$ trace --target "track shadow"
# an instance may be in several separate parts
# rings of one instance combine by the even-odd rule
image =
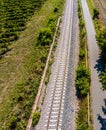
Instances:
[[[102,110],[105,116],[106,114],[106,99],[104,99],[104,106],[102,106]]]
[[[94,67],[97,71],[99,73],[99,77],[100,76],[103,70],[103,63],[101,54],[100,53],[98,60],[97,58],[96,65]]]
[[[102,126],[100,130],[106,130],[106,118],[104,118],[98,114],[98,119],[101,125]]]
[[[97,117],[98,115],[98,119],[101,125],[102,126],[100,130],[106,130],[106,99],[104,99],[104,106],[102,106],[102,110],[104,114],[104,117],[100,116],[98,113]]]
[[[106,116],[106,107],[102,106],[102,110]]]

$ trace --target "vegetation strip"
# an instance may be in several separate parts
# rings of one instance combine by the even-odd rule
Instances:
[[[77,130],[86,130],[84,129],[89,130],[87,129],[91,130],[92,128],[92,126],[87,123],[89,123],[88,119],[89,121],[89,117],[88,113],[89,115],[88,106],[89,108],[88,100],[87,96],[89,92],[90,80],[90,72],[88,67],[89,67],[88,61],[87,44],[87,37],[86,33],[85,24],[83,17],[83,14],[81,6],[81,2],[82,1],[78,0],[78,13],[79,21],[80,37],[80,44],[79,61],[78,66],[76,72],[76,85],[77,93],[79,101],[79,107],[77,121]]]
[[[51,56],[52,51],[55,43],[56,36],[59,26],[61,18],[59,17],[56,27],[56,30],[54,34],[53,41],[51,45],[50,49],[46,63],[44,71],[40,84],[37,96],[36,95],[35,103],[34,103],[30,118],[28,122],[27,130],[29,129],[30,130],[32,123],[32,118],[34,113],[36,113],[38,106],[39,99],[42,93],[42,89],[43,89],[46,76],[47,71],[49,64]],[[35,115],[34,117],[36,117]],[[34,126],[34,123],[33,124]]]
[[[33,46],[26,46],[29,47],[32,49],[30,53],[25,59],[24,67],[25,73],[21,73],[22,80],[19,76],[18,82],[19,81],[17,84],[15,84],[13,89],[8,97],[8,98],[7,102],[6,100],[4,105],[3,102],[0,107],[1,107],[0,115],[1,113],[0,120],[1,127],[0,129],[15,129],[24,130],[26,127],[27,121],[30,115],[31,109],[37,92],[41,77],[42,74],[45,66],[45,64],[50,47],[50,44],[52,40],[55,27],[57,18],[61,14],[62,6],[64,2],[60,0],[51,0],[53,1],[48,0],[43,7],[40,13],[40,11],[39,10],[38,14],[34,14],[39,16],[39,19],[36,19],[36,21],[40,19],[42,19],[41,23],[39,23],[39,26],[42,27],[49,27],[47,28],[41,29],[37,35],[37,37],[35,34],[36,40],[36,44],[33,40]],[[42,37],[42,39],[46,37],[48,39],[45,39],[39,42],[39,37]],[[42,17],[41,16],[42,11],[47,13]],[[46,6],[50,7],[51,8],[44,7]],[[42,36],[43,33],[45,37]],[[32,36],[31,39],[32,41]],[[41,42],[44,41],[46,42]],[[26,70],[27,67],[27,72]],[[24,78],[23,76],[24,74]]]
[[[103,90],[106,90],[106,55],[105,57],[106,51],[106,28],[103,26],[99,17],[99,12],[97,8],[95,8],[95,6],[93,2],[93,0],[87,0],[88,2],[89,7],[91,12],[95,27],[96,33],[96,37],[99,47],[100,47],[101,55],[102,60],[103,64],[101,63],[102,68],[101,72],[102,70],[100,77],[100,81],[102,82],[102,86]]]

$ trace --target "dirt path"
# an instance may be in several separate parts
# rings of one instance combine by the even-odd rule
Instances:
[[[86,26],[88,37],[88,43],[89,53],[90,61],[91,77],[91,86],[92,100],[93,116],[93,118],[94,130],[106,130],[106,91],[103,91],[101,88],[102,86],[99,80],[99,75],[101,71],[101,61],[100,57],[99,48],[96,42],[95,33],[95,31],[92,19],[91,18],[91,17],[86,0],[80,0],[82,1],[82,5],[84,14],[84,18],[85,20]]]

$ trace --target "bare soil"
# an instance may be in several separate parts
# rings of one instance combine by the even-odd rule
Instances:
[[[95,5],[96,9],[97,7],[100,13],[100,18],[102,21],[104,26],[106,27],[106,0],[94,0]]]

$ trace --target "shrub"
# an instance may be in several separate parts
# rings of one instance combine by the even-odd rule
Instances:
[[[78,91],[80,97],[85,96],[88,94],[89,90],[89,85],[88,78],[87,80],[85,76],[84,78],[80,78],[76,80],[76,87]]]
[[[106,90],[106,67],[104,72],[102,72],[102,76],[101,74],[100,78],[101,83],[102,81],[103,89]]]
[[[54,12],[58,12],[59,8],[58,6],[54,8]]]
[[[82,97],[87,95],[89,91],[89,86],[90,78],[90,74],[89,69],[86,68],[85,63],[83,66],[83,63],[80,63],[78,67],[76,73],[77,71],[76,83],[76,87],[78,91],[79,97]]]
[[[89,80],[90,78],[90,73],[89,69],[87,69],[85,65],[84,66],[82,62],[81,65],[80,63],[77,69],[77,79],[85,77],[85,78]]]
[[[80,54],[79,55],[80,59],[86,58],[85,57],[85,51],[82,49],[80,49]]]
[[[32,126],[38,125],[37,124],[40,118],[40,114],[37,110],[33,115],[32,120]]]
[[[37,45],[45,46],[50,44],[52,40],[52,33],[50,28],[44,28],[40,30],[38,38],[38,42]]]
[[[49,19],[48,24],[48,26],[51,30],[53,33],[56,25],[56,17],[53,17],[53,16]]]
[[[82,38],[85,40],[86,32],[84,28],[80,30],[82,31],[80,33]],[[85,45],[85,41],[84,43],[83,47]]]
[[[17,129],[20,130],[25,130],[26,126],[26,124],[24,120],[20,121],[17,125]]]
[[[97,34],[96,37],[99,44],[101,48],[101,49],[106,48],[106,29],[104,29],[100,31],[101,32]]]
[[[18,120],[16,116],[11,116],[8,123],[8,128],[11,129],[15,129],[17,125],[17,122]]]
[[[88,130],[88,126],[87,122],[82,122],[84,123],[81,122],[78,127],[77,130]]]
[[[85,25],[84,20],[82,20],[82,17],[79,23],[80,29],[83,29]]]
[[[98,20],[99,16],[99,12],[95,7],[93,10],[93,19],[97,18]]]

